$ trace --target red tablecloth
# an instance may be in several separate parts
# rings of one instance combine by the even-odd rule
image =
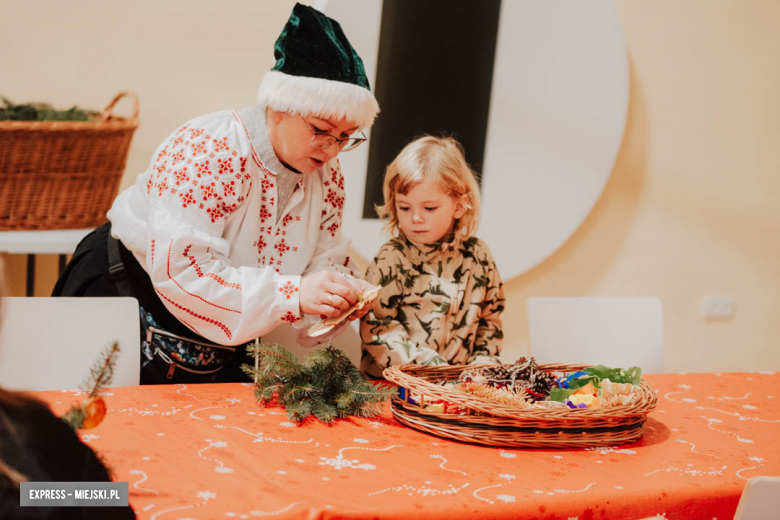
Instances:
[[[442,518],[635,519],[662,513],[669,519],[732,519],[746,479],[761,475],[780,475],[780,374],[748,373],[646,375],[645,380],[658,391],[659,405],[649,416],[643,440],[633,444],[601,449],[502,449],[463,444],[420,433],[394,422],[387,407],[382,418],[341,420],[329,427],[311,419],[301,427],[289,422],[282,408],[265,408],[255,403],[251,386],[238,384],[129,387],[105,391],[109,413],[98,429],[81,431],[81,438],[102,453],[115,472],[115,481],[129,481],[131,502],[139,517],[148,519],[319,518]],[[72,392],[41,392],[36,395],[48,402],[59,415],[78,397]]]

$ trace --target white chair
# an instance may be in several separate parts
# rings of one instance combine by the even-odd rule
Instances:
[[[140,380],[140,333],[139,306],[136,298],[60,297],[8,297],[1,300],[3,314],[0,320],[0,387],[10,390],[23,390],[36,391],[80,388],[90,375],[90,368],[109,344],[116,340],[120,347],[111,387],[138,385]]]
[[[759,476],[748,479],[742,494],[733,520],[762,520],[778,518],[780,510],[780,477]]]
[[[587,364],[602,364],[607,366],[626,368],[638,365],[644,373],[663,372],[663,328],[661,304],[658,297],[528,297],[528,314],[530,353],[538,363]]]
[[[319,349],[323,349],[327,346],[327,342],[321,345],[314,347],[305,347],[299,344],[291,326],[284,324],[261,337],[261,341],[267,343],[278,343],[295,354],[299,361],[304,362],[312,351]],[[332,339],[333,346],[345,353],[345,354],[355,366],[360,367],[361,351],[361,342],[359,330],[359,321],[355,320],[349,324],[347,328],[336,337]]]

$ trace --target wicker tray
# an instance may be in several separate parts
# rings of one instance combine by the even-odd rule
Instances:
[[[656,394],[644,381],[640,385],[640,396],[632,405],[594,409],[547,409],[543,408],[525,409],[497,403],[436,384],[456,380],[463,370],[475,368],[475,366],[434,366],[405,365],[385,369],[384,378],[406,389],[407,398],[412,393],[422,396],[420,404],[413,404],[396,396],[392,400],[391,407],[394,417],[402,424],[438,436],[466,442],[494,446],[552,448],[606,446],[635,442],[641,437],[647,415],[657,404]],[[425,403],[440,399],[467,408],[467,415],[435,413],[424,409]],[[567,365],[550,364],[538,366],[542,370],[564,374],[584,369],[589,365]]]
[[[95,227],[106,221],[106,213],[116,195],[125,166],[132,136],[138,125],[139,104],[137,96],[129,91],[117,95],[106,108],[98,121],[0,121],[0,230],[70,229]],[[126,96],[132,99],[134,105],[132,117],[113,116],[112,110],[119,100]]]

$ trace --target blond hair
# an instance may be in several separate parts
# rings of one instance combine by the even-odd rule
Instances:
[[[384,204],[375,207],[380,218],[387,220],[384,227],[394,236],[400,234],[400,230],[396,205],[396,192],[405,195],[417,185],[426,180],[434,181],[443,192],[464,204],[466,210],[460,218],[455,220],[453,242],[457,243],[475,234],[478,226],[481,201],[479,187],[476,175],[466,162],[461,143],[450,137],[438,137],[427,135],[418,138],[406,145],[403,149],[387,168],[383,184]]]

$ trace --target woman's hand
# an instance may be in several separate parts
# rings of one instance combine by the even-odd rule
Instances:
[[[299,299],[301,311],[305,314],[321,315],[329,317],[334,317],[339,315],[357,301],[357,297],[360,291],[356,289],[355,280],[346,278],[342,275],[332,271],[323,270],[301,278]]]
[[[349,280],[353,287],[357,292],[358,294],[362,294],[374,288],[374,285],[366,281],[361,279],[354,278]],[[373,304],[364,305],[363,308],[356,311],[348,317],[351,320],[360,319],[366,314],[373,308]]]

